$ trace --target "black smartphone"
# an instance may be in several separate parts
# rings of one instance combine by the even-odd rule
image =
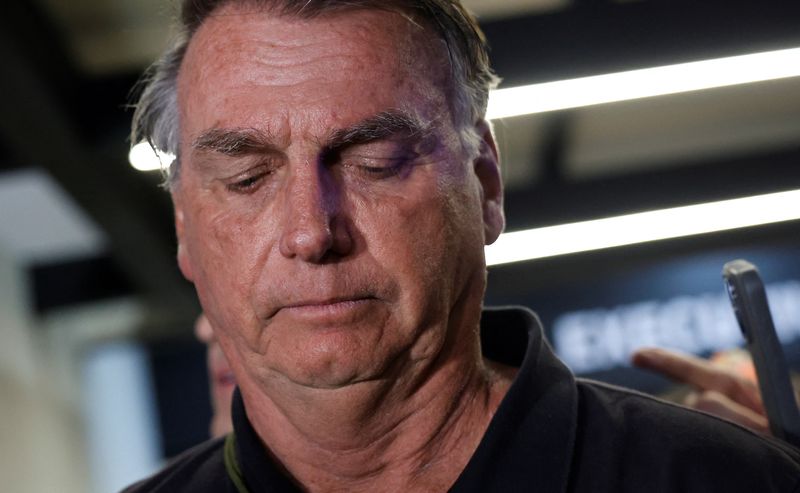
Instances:
[[[800,414],[783,352],[775,330],[768,304],[766,292],[763,283],[756,267],[745,260],[735,260],[724,264],[722,275],[735,315],[745,339],[755,367],[763,401],[772,434],[776,437],[800,447]]]

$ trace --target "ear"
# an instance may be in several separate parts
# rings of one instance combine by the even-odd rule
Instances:
[[[192,281],[194,280],[190,257],[189,253],[186,247],[185,239],[184,220],[184,216],[181,204],[173,193],[173,198],[175,222],[176,234],[178,243],[177,258],[179,267],[182,273],[187,280]]]
[[[494,138],[489,123],[481,119],[476,124],[476,131],[480,139],[479,152],[473,163],[476,175],[479,181],[481,188],[485,244],[489,245],[495,241],[503,230],[505,225],[503,206],[503,188],[499,164],[499,156]]]

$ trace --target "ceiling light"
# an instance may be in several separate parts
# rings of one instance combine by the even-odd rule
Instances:
[[[791,77],[800,75],[800,48],[781,50],[644,69],[495,90],[490,94],[487,119],[495,119],[642,98]]]
[[[129,153],[129,162],[134,168],[140,171],[155,171],[163,169],[167,169],[174,160],[175,156],[168,153],[157,152],[146,142],[141,142],[132,147]]]
[[[487,266],[589,251],[666,239],[690,236],[800,219],[800,190],[652,211],[502,234],[495,243],[486,247]]]

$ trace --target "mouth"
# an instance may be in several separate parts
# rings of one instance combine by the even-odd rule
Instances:
[[[275,316],[282,313],[294,317],[311,320],[328,320],[333,321],[339,319],[343,320],[354,315],[365,308],[370,303],[376,299],[370,296],[360,296],[356,297],[339,297],[323,299],[310,299],[285,305],[281,307],[275,312]]]

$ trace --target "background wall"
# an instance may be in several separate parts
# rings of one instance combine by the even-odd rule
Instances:
[[[81,410],[55,384],[59,379],[58,369],[51,364],[51,355],[30,310],[29,287],[23,271],[11,256],[5,252],[0,244],[0,350],[0,465],[0,475],[3,479],[3,489],[23,493],[31,492],[56,491],[68,493],[88,491],[88,467],[86,461],[86,444]]]

